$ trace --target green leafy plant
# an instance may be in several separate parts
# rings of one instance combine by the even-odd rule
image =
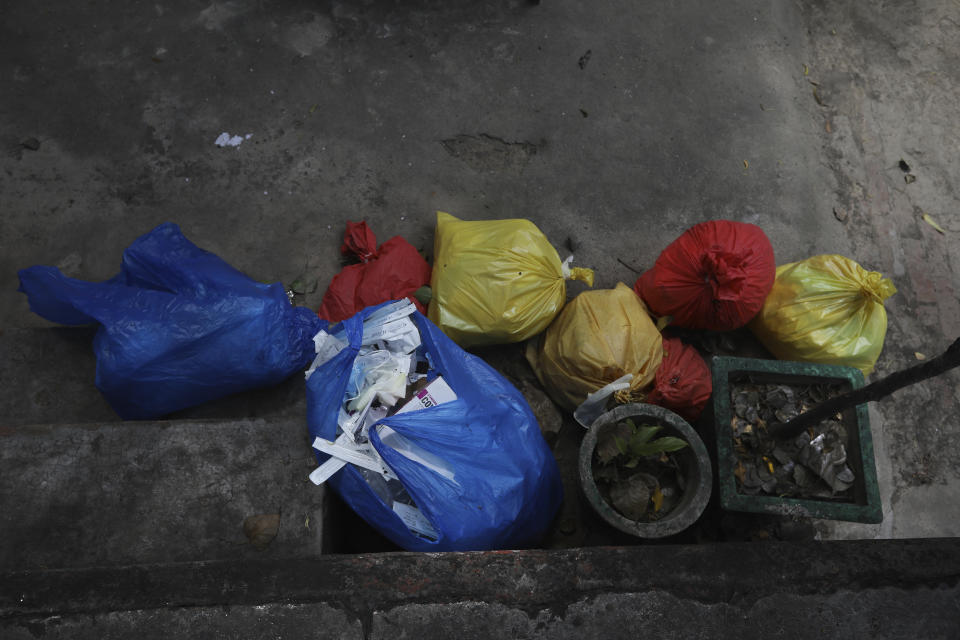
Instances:
[[[669,513],[683,494],[686,484],[683,467],[674,454],[690,446],[683,438],[668,436],[656,437],[663,427],[646,423],[639,426],[630,418],[609,425],[598,434],[593,475],[602,496],[619,513],[630,520],[652,522]]]
[[[626,457],[625,468],[635,468],[642,459],[680,450],[688,446],[687,442],[683,439],[671,436],[665,436],[654,439],[655,435],[663,428],[658,425],[643,425],[637,426],[632,420],[628,419],[624,421],[631,431],[630,435],[625,438],[615,437],[615,442],[620,454]]]

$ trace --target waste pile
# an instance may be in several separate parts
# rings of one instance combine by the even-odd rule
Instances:
[[[340,251],[342,255],[356,259],[358,263],[345,266],[340,273],[334,276],[325,293],[318,313],[319,317],[330,322],[338,322],[352,316],[368,307],[389,300],[409,298],[422,313],[425,309],[415,296],[416,291],[430,283],[431,267],[412,244],[400,236],[393,237],[377,247],[375,235],[365,221],[357,223],[348,222]]]
[[[309,364],[313,351],[312,338],[322,323],[306,308],[292,306],[282,283],[262,284],[242,274],[217,256],[192,244],[174,223],[164,223],[133,242],[123,253],[121,271],[108,281],[95,283],[69,278],[52,266],[34,266],[19,271],[20,290],[27,295],[31,309],[47,320],[61,324],[99,326],[92,345],[97,358],[96,385],[119,416],[131,420],[155,418],[239,392],[278,384]]]
[[[468,550],[527,547],[536,544],[548,528],[560,504],[562,489],[556,462],[523,395],[483,360],[462,350],[408,301],[374,306],[315,336],[317,356],[307,372],[308,427],[321,464],[310,477],[316,483],[328,482],[352,509],[386,537],[409,550]]]
[[[867,271],[854,261],[840,255],[818,255],[803,261],[781,265],[777,270],[774,285],[762,308],[749,325],[753,333],[777,359],[816,362],[849,366],[860,369],[865,375],[871,372],[881,352],[887,326],[887,316],[882,302],[897,292],[892,281],[879,273]]]
[[[573,256],[561,263],[558,253],[543,234],[531,221],[523,219],[464,221],[444,212],[437,212],[431,302],[428,316],[439,328],[463,347],[520,342],[541,333],[560,312],[566,300],[565,279],[581,280],[592,286],[594,273],[589,269],[570,267]]]
[[[652,267],[638,278],[634,288],[655,315],[671,317],[671,324],[678,327],[719,331],[729,331],[744,326],[760,309],[774,282],[775,272],[774,252],[770,241],[761,229],[755,225],[725,220],[714,220],[694,225],[663,250]]]
[[[673,333],[674,328],[722,333],[747,326],[777,358],[850,365],[868,374],[881,352],[886,325],[883,301],[896,291],[891,281],[842,256],[824,255],[776,267],[771,243],[759,226],[719,219],[694,225],[667,246],[633,285],[583,291],[567,302],[567,278],[593,285],[593,271],[570,266],[530,219],[466,221],[437,211],[433,267],[401,236],[380,244],[366,222],[348,223],[340,253],[358,260],[333,277],[317,313],[292,305],[283,284],[259,284],[187,239],[169,222],[140,237],[124,252],[121,273],[106,282],[92,283],[68,278],[53,267],[37,266],[19,271],[21,287],[36,314],[62,324],[96,324],[97,386],[122,418],[152,418],[236,392],[275,384],[306,367],[307,425],[319,465],[309,478],[316,484],[328,484],[369,524],[406,550],[448,550],[512,548],[536,545],[558,510],[562,495],[557,464],[522,393],[466,347],[527,342],[524,354],[549,396],[585,427],[617,404],[640,402],[661,405],[694,424],[712,393],[711,373],[699,350]],[[740,486],[752,491],[806,491],[836,494],[849,490],[852,472],[841,466],[843,430],[829,429],[803,441],[769,446],[741,464]],[[775,389],[740,390],[733,428],[739,443],[756,440],[770,416],[754,416],[753,395],[775,398]],[[774,474],[765,463],[770,455],[823,467],[808,479],[792,462]]]
[[[690,422],[695,424],[712,393],[712,382],[709,368],[697,349],[677,338],[664,336],[662,344],[663,358],[657,370],[653,388],[646,396],[645,401],[671,410]]]
[[[642,301],[629,287],[621,283],[614,289],[585,291],[572,300],[538,341],[529,343],[526,350],[526,356],[546,390],[559,405],[572,411],[587,399],[589,394],[628,375],[627,386],[616,391],[624,402],[630,401],[653,382],[663,357],[662,338]]]

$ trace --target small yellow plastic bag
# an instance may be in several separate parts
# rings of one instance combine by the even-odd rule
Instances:
[[[594,273],[589,269],[570,268],[561,261],[556,251],[543,234],[531,221],[523,219],[464,221],[444,212],[437,212],[433,270],[431,283],[432,297],[427,316],[444,332],[462,347],[519,342],[542,332],[562,308],[566,298],[565,278],[581,280],[592,286]]]
[[[540,340],[527,343],[526,356],[544,387],[559,404],[571,410],[580,405],[589,394],[627,374],[633,374],[629,389],[617,392],[616,399],[626,401],[639,399],[639,394],[651,386],[663,357],[661,336],[638,295],[622,282],[613,289],[582,292],[568,304]]]
[[[865,375],[871,372],[881,352],[887,326],[887,319],[883,301],[896,292],[893,282],[879,273],[867,271],[854,261],[839,255],[821,255],[777,267],[775,283],[761,310],[748,326],[770,352],[780,359],[844,365],[859,368]]]

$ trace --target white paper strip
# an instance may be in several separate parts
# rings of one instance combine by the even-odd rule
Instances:
[[[309,474],[310,480],[317,485],[321,485],[336,473],[342,469],[346,464],[343,460],[332,457]]]
[[[334,457],[359,467],[368,469],[389,478],[397,478],[385,465],[381,463],[369,453],[339,445],[318,437],[313,441],[313,447]]]

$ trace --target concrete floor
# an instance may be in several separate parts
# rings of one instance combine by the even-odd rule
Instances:
[[[598,287],[632,282],[682,230],[704,219],[726,218],[759,224],[771,238],[779,264],[821,253],[842,253],[893,278],[899,292],[887,302],[890,330],[874,379],[939,353],[960,334],[960,99],[960,0],[822,2],[682,0],[670,3],[555,0],[161,0],[153,2],[0,2],[0,379],[0,436],[7,425],[115,420],[95,389],[88,332],[48,329],[17,291],[16,269],[35,264],[57,264],[66,274],[93,281],[114,275],[126,245],[164,220],[178,223],[189,238],[259,280],[319,283],[297,302],[315,308],[340,262],[338,248],[346,220],[366,219],[382,241],[398,233],[431,254],[435,210],[468,218],[532,218],[558,248],[573,243],[578,264],[596,268]],[[621,637],[646,632],[669,638],[759,632],[765,637],[956,637],[957,553],[950,540],[917,545],[793,547],[743,544],[732,553],[700,546],[437,556],[323,556],[314,563],[192,564],[17,573],[8,561],[0,596],[0,626],[13,637],[122,637],[151,624],[155,634],[206,632],[212,637],[307,635],[320,627],[345,637],[445,637],[451,625],[470,637]],[[885,518],[880,526],[816,522],[821,539],[960,537],[960,373],[955,371],[870,407]],[[295,417],[303,411],[298,386],[199,408],[201,418]],[[725,561],[772,579],[738,584]],[[224,132],[244,138],[237,148],[214,145]],[[111,479],[103,460],[87,476]],[[224,542],[210,529],[210,546]]]
[[[703,219],[727,218],[759,224],[771,238],[780,264],[820,253],[842,253],[893,278],[899,293],[888,301],[889,334],[874,378],[916,363],[916,352],[933,357],[960,334],[960,193],[956,187],[960,137],[960,4],[955,0],[840,3],[685,0],[667,5],[618,1],[363,0],[344,2],[298,0],[35,3],[11,0],[0,5],[0,326],[6,333],[45,326],[16,291],[16,269],[33,264],[56,264],[69,275],[97,281],[116,273],[122,248],[163,220],[176,221],[193,241],[258,279],[289,282],[303,275],[320,286],[298,302],[314,307],[339,265],[338,247],[346,220],[366,219],[382,240],[399,233],[430,254],[435,209],[470,218],[530,217],[558,247],[575,244],[577,263],[596,268],[600,288],[633,281],[682,230]],[[955,372],[889,398],[871,411],[886,518],[881,526],[819,524],[822,538],[960,536],[960,373]],[[8,391],[1,399],[8,415],[32,398]],[[248,137],[237,147],[220,148],[213,143],[224,132]],[[943,235],[921,219],[924,212],[941,224]],[[902,158],[916,179],[909,184],[898,164]],[[7,369],[29,379],[26,362]],[[56,359],[57,347],[40,352]]]

